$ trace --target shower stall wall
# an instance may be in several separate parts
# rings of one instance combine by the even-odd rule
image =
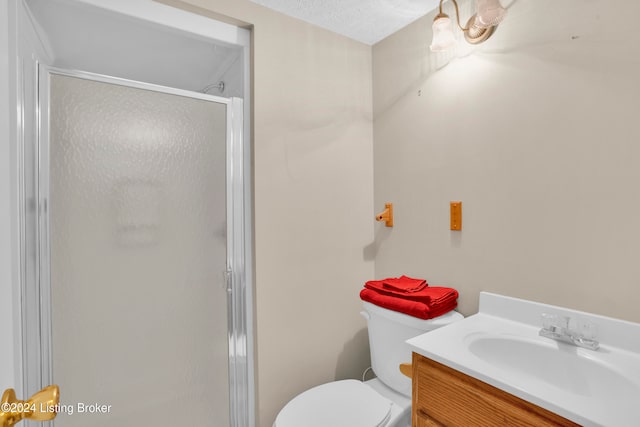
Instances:
[[[113,425],[134,426],[205,425],[247,427],[254,425],[250,187],[249,104],[238,97],[249,96],[249,32],[146,0],[11,0],[15,3],[18,48],[17,99],[21,118],[18,133],[20,163],[21,364],[24,383],[16,386],[24,397],[53,382],[60,386],[63,406],[55,425],[60,427]],[[106,412],[78,412],[87,403],[110,408]]]
[[[49,169],[50,269],[53,382],[65,391],[63,400],[72,404],[91,402],[112,407],[104,414],[60,412],[55,424],[61,426],[152,425],[156,426],[207,425],[214,419],[220,425],[229,425],[227,283],[223,273],[227,270],[226,159],[227,129],[233,101],[194,99],[187,93],[179,95],[51,74],[49,142]]]

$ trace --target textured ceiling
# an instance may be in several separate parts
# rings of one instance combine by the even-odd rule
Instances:
[[[370,45],[374,44],[419,18],[437,7],[439,0],[250,0],[256,3],[277,11]]]

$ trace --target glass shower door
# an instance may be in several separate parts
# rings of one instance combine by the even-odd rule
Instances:
[[[229,360],[228,295],[224,276],[227,269],[227,217],[226,188],[227,107],[225,103],[81,78],[52,74],[50,83],[49,154],[49,201],[52,379],[61,389],[61,405],[56,427],[95,426],[229,426]]]

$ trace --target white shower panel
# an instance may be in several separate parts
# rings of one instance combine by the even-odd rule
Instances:
[[[51,289],[53,381],[61,387],[63,407],[55,427],[95,426],[139,426],[212,425],[229,426],[229,367],[227,291],[224,276],[227,266],[227,104],[60,75],[52,75],[50,102],[50,181]],[[109,405],[107,413],[80,413],[80,404]]]

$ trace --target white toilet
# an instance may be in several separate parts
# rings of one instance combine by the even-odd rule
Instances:
[[[318,386],[304,392],[292,399],[279,413],[272,427],[409,427],[411,423],[411,380],[399,372],[400,363],[411,363],[411,351],[404,341],[413,337],[462,319],[462,315],[453,310],[437,318],[424,320],[379,307],[363,301],[365,311],[361,313],[368,321],[368,328],[372,367],[377,378],[364,382],[353,380],[336,381]]]

